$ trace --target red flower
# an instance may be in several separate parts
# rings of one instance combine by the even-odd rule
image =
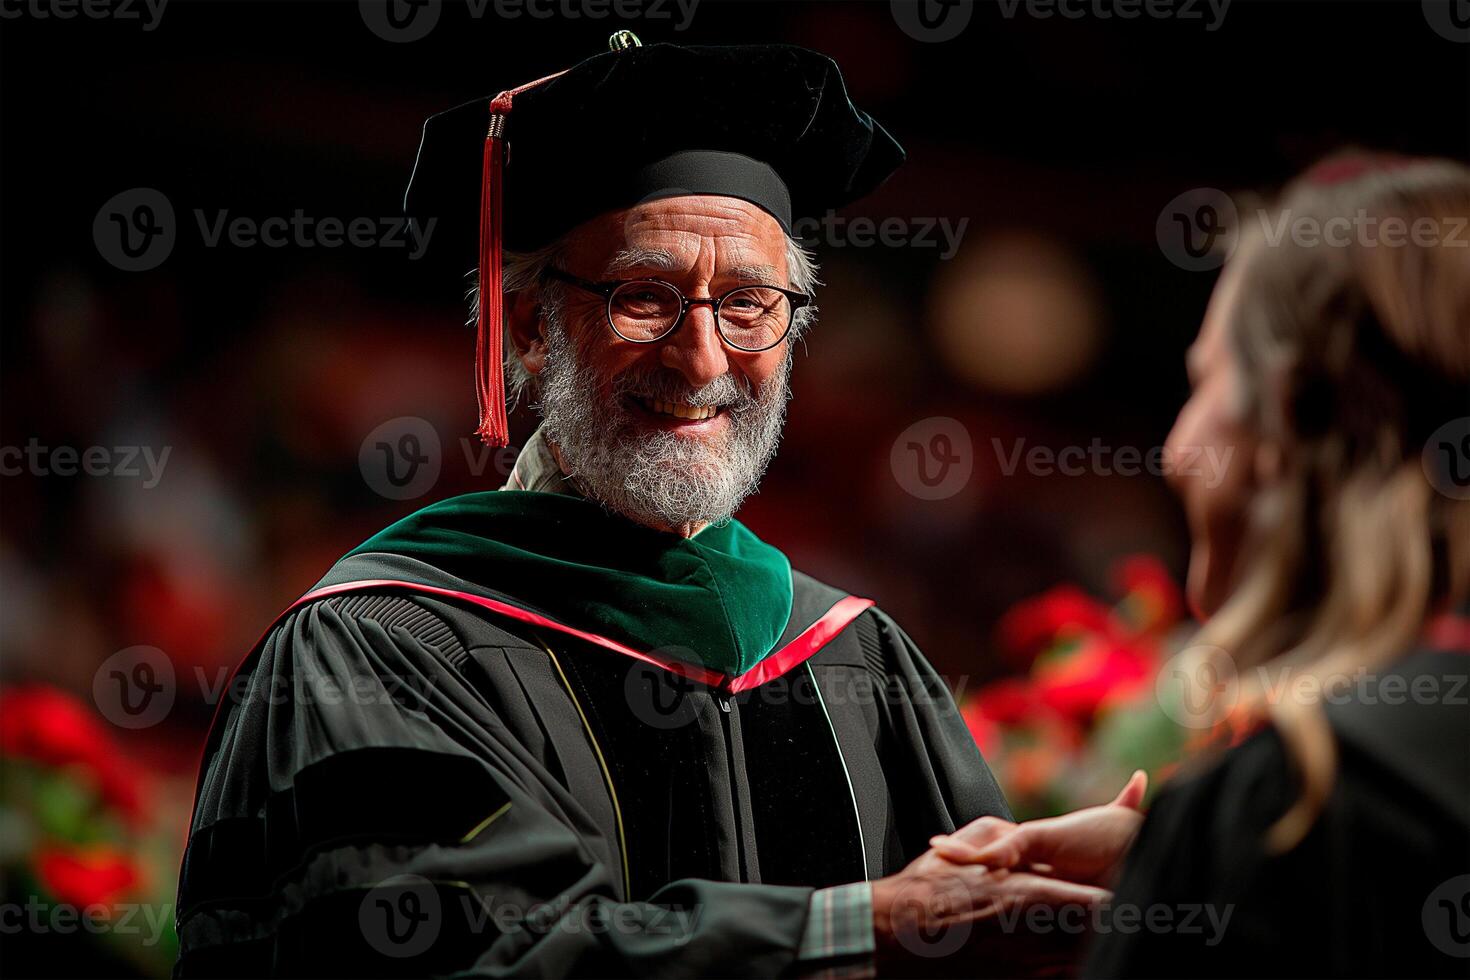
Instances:
[[[93,779],[103,800],[135,820],[143,815],[143,802],[140,790],[140,775],[122,754],[100,721],[81,701],[62,691],[41,685],[33,685],[0,691],[0,754],[34,761],[52,767],[77,767]]]
[[[1060,585],[1034,598],[1020,602],[1005,614],[998,625],[998,638],[1003,653],[1017,666],[1024,669],[1042,652],[1061,639],[1094,634],[1113,636],[1118,632],[1118,626],[1110,609],[1074,586]]]
[[[1150,652],[1137,646],[1117,643],[1100,637],[1083,641],[1080,647],[1065,656],[1039,660],[1034,673],[1034,692],[1040,703],[1062,715],[1080,722],[1090,721],[1104,703],[1130,698],[1153,682],[1154,659]]]
[[[994,723],[1013,726],[1026,723],[1037,708],[1037,701],[1027,681],[1019,678],[1006,678],[992,682],[979,690],[967,704],[979,715]]]
[[[991,760],[1000,747],[1001,743],[1001,730],[998,724],[981,711],[977,702],[973,699],[966,701],[959,711],[982,755]]]
[[[1133,555],[1122,560],[1113,568],[1112,577],[1118,592],[1122,595],[1121,612],[1138,633],[1156,635],[1166,631],[1177,623],[1183,615],[1184,604],[1181,590],[1161,561],[1151,555]]]
[[[100,847],[84,850],[66,850],[55,847],[42,847],[35,857],[38,876],[43,886],[59,900],[80,907],[97,904],[108,905],[137,886],[141,879],[140,871],[127,855],[110,848]]]

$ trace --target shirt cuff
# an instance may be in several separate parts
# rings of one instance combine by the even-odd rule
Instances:
[[[873,927],[871,890],[868,882],[858,882],[816,890],[810,899],[808,920],[798,948],[798,971],[804,976],[871,976],[875,946]]]

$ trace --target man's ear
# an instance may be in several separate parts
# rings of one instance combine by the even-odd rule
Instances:
[[[524,289],[507,296],[507,319],[510,335],[522,365],[528,373],[534,376],[540,373],[544,365],[547,348],[544,332],[544,315],[535,289]]]

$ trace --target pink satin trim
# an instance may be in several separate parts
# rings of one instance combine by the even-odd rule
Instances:
[[[456,590],[396,580],[360,580],[324,587],[305,594],[284,611],[278,620],[306,603],[346,592],[389,587],[463,601],[519,621],[560,632],[728,693],[737,694],[778,678],[811,658],[865,610],[875,605],[874,600],[853,596],[845,596],[785,646],[769,655],[752,669],[734,678],[707,668],[637,650],[610,638],[576,628],[506,602]]]

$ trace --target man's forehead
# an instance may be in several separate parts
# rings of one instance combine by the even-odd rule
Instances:
[[[673,271],[689,267],[702,257],[712,254],[722,266],[730,264],[776,267],[784,265],[786,235],[776,220],[764,210],[741,199],[708,195],[689,195],[650,201],[594,219],[569,236],[570,259],[579,265],[630,268],[635,266]]]

